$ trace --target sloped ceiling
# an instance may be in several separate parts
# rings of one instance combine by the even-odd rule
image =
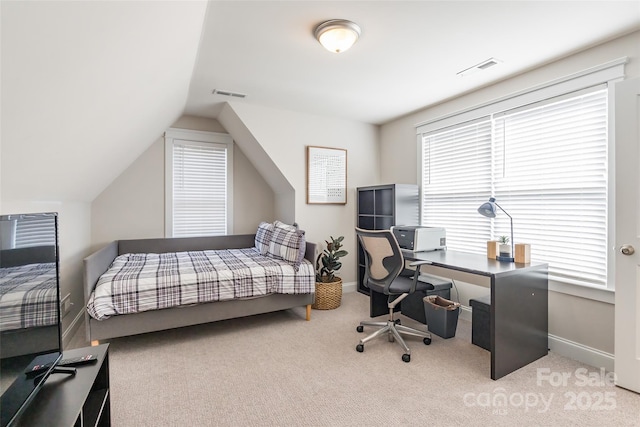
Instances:
[[[183,113],[200,40],[207,2],[131,1],[121,2],[103,1],[45,1],[41,2],[1,1],[2,68],[1,193],[3,199],[54,201],[62,200],[91,201],[175,121]]]
[[[1,22],[1,199],[91,201],[183,114],[216,118],[227,98],[210,93],[215,88],[248,94],[241,102],[378,124],[539,66],[572,53],[640,28],[638,0],[620,1],[225,1],[1,1],[0,6]],[[324,50],[312,36],[313,29],[319,22],[335,18],[351,19],[362,26],[362,37],[352,49],[338,56]],[[500,65],[466,78],[458,78],[455,73],[491,57],[504,61]]]

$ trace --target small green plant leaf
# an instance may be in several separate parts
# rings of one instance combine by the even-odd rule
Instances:
[[[316,261],[316,281],[321,282],[333,282],[335,279],[335,272],[339,270],[342,266],[342,264],[339,259],[349,254],[348,252],[342,248],[342,243],[344,239],[344,236],[340,236],[336,238],[330,235],[330,241],[325,241],[326,247],[319,255]],[[320,269],[320,262],[322,266]]]

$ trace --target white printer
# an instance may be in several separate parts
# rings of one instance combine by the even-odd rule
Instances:
[[[445,228],[441,227],[413,226],[392,226],[391,230],[402,249],[409,250],[415,252],[430,251],[446,249],[446,232]]]

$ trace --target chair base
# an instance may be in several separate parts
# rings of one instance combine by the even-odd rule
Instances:
[[[422,338],[425,345],[429,345],[431,342],[431,333],[402,325],[391,316],[386,322],[364,321],[360,322],[360,324],[357,328],[357,332],[363,332],[365,326],[372,326],[380,328],[375,332],[360,340],[359,344],[356,346],[356,350],[360,352],[364,352],[364,344],[374,339],[382,336],[386,334],[390,342],[396,341],[401,346],[405,352],[402,357],[402,361],[409,362],[411,353],[409,348],[402,337],[402,335],[416,336]]]

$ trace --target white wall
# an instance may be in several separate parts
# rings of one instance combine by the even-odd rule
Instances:
[[[416,124],[493,100],[616,59],[627,56],[630,60],[625,69],[627,77],[634,77],[640,75],[640,31],[631,34],[573,55],[491,86],[425,109],[381,126],[381,141],[380,156],[385,160],[381,165],[381,181],[418,183],[417,162],[406,161],[417,156]],[[595,349],[612,355],[614,350],[614,306],[609,303],[553,292],[549,293],[549,331],[552,337],[551,344],[555,341],[563,342],[568,346],[577,345],[587,351]],[[461,284],[461,302],[468,305],[468,299],[476,295],[478,290],[468,285]]]

